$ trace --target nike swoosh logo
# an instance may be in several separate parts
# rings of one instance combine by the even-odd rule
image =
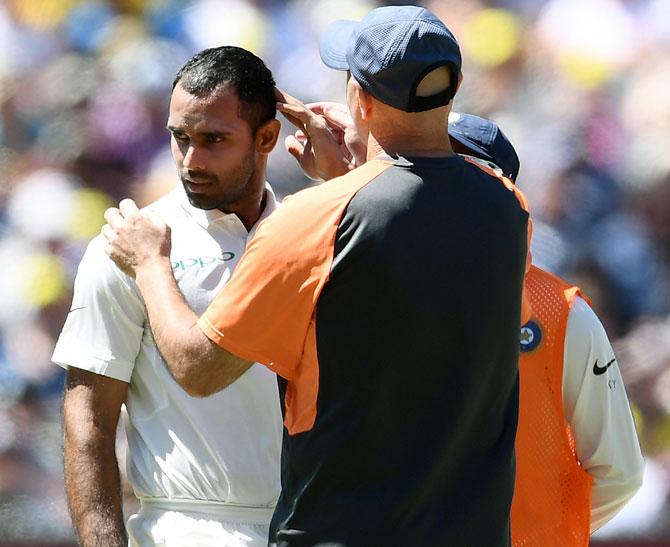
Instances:
[[[86,306],[79,306],[81,307],[77,307],[70,309],[68,313],[86,308]]]
[[[598,364],[598,360],[596,360],[596,361],[593,368],[593,373],[596,375],[600,375],[604,374],[611,365],[615,362],[616,362],[616,358],[615,358],[610,361],[603,367],[599,367]]]

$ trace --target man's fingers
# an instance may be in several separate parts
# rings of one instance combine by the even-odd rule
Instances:
[[[104,219],[111,227],[115,229],[119,227],[123,224],[123,217],[120,210],[117,208],[113,207],[107,209],[104,214]]]
[[[277,90],[276,94],[277,98],[281,96],[283,100],[277,101],[277,109],[294,125],[305,132],[309,137],[312,129],[322,129],[326,127],[325,119],[311,111],[304,103],[281,90]]]
[[[139,213],[139,209],[133,200],[129,198],[127,198],[120,201],[119,208],[123,216],[126,217]]]
[[[332,101],[317,101],[315,102],[306,103],[305,106],[314,112],[318,114],[322,114],[327,109],[338,108],[345,111],[348,111],[348,108],[345,104]]]
[[[313,122],[313,118],[315,115],[303,105],[297,105],[286,103],[277,103],[277,109],[295,126],[302,129]]]
[[[108,243],[110,243],[117,237],[117,233],[116,232],[109,224],[105,224],[101,229],[101,233]]]
[[[308,103],[306,106],[309,110],[315,114],[321,115],[325,118],[329,125],[337,127],[339,129],[343,130],[353,126],[353,121],[347,107],[343,104],[335,102],[318,102],[314,103]]]
[[[324,107],[331,103],[324,101],[318,101],[320,102],[316,102],[306,103],[305,106],[309,109],[316,114],[322,114],[323,112]]]
[[[282,113],[286,120],[296,127],[301,128],[305,127],[304,126],[304,125],[300,120],[286,112],[282,112],[281,108],[278,102],[277,109],[278,111]]]
[[[104,250],[107,256],[112,257],[114,251],[113,248],[113,243],[119,235],[116,232],[109,224],[105,224],[101,229],[101,233],[104,238]]]
[[[285,102],[285,98],[286,96],[285,92],[277,87],[276,86],[274,90],[275,100],[278,102]]]
[[[275,87],[275,97],[278,103],[291,104],[304,107],[305,106],[303,102],[289,94],[285,91]]]
[[[305,147],[295,136],[291,135],[286,137],[284,142],[286,150],[295,158],[300,162],[303,156]]]
[[[326,107],[323,112],[322,115],[330,125],[337,127],[342,130],[353,128],[353,120],[348,110],[343,110],[336,107]]]
[[[139,214],[139,210],[133,199],[126,198],[121,201],[118,208],[114,207],[107,209],[104,214],[104,218],[109,225],[115,230],[118,230],[124,223],[124,219],[135,214]]]

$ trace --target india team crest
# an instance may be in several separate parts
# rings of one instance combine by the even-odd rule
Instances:
[[[528,352],[533,350],[538,347],[542,339],[542,331],[538,323],[533,320],[529,321],[521,327],[520,336],[520,352]]]

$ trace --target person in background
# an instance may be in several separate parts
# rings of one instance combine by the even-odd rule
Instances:
[[[525,284],[532,310],[531,319],[521,327],[519,368],[520,376],[520,412],[516,443],[517,473],[512,509],[512,541],[514,546],[558,544],[580,546],[589,545],[589,535],[617,514],[641,486],[644,464],[622,377],[612,348],[602,324],[579,288],[534,265],[526,276]],[[455,151],[489,162],[515,182],[519,171],[519,160],[512,144],[494,122],[474,115],[453,113],[449,125],[449,135]]]
[[[358,133],[366,144],[366,163],[335,179],[293,195],[259,227],[231,281],[199,319],[182,298],[169,266],[170,235],[159,218],[142,215],[130,199],[106,212],[108,252],[120,268],[134,276],[145,301],[156,340],[170,370],[187,391],[203,395],[232,384],[252,361],[262,362],[281,377],[285,425],[282,465],[282,492],[271,524],[270,543],[285,545],[343,544],[428,545],[509,545],[509,515],[514,483],[514,441],[518,406],[518,336],[523,278],[526,267],[529,216],[521,193],[492,170],[454,154],[444,127],[461,79],[461,52],[451,32],[429,11],[412,5],[374,9],[360,22],[336,22],[326,32],[321,45],[322,59],[331,67],[351,72],[347,85],[348,106]]]
[[[99,236],[90,243],[77,274],[72,305],[52,358],[68,372],[63,407],[65,474],[70,513],[80,542],[85,547],[139,545],[220,546],[266,546],[270,518],[279,494],[281,415],[275,376],[263,366],[253,365],[226,391],[205,399],[190,397],[166,371],[136,281],[119,271],[105,254],[105,239]],[[183,66],[174,79],[167,126],[180,182],[170,193],[147,208],[170,224],[173,244],[167,264],[190,305],[201,313],[230,277],[259,222],[276,209],[275,197],[265,178],[267,158],[279,135],[272,74],[258,57],[239,47],[221,47],[200,51]],[[121,408],[125,405],[129,479],[140,502],[140,510],[128,520],[128,539],[124,525],[115,441]]]

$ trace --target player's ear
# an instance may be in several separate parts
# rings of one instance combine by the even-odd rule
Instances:
[[[259,153],[268,154],[273,150],[277,142],[279,136],[281,125],[277,119],[271,119],[264,123],[256,130],[255,141],[256,148]]]
[[[356,104],[359,111],[360,118],[363,120],[368,120],[374,105],[374,101],[372,96],[356,82],[355,88],[355,92],[357,99]]]

